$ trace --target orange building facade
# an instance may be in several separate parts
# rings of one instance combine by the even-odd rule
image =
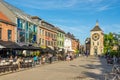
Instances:
[[[39,31],[40,35],[39,36],[39,40],[40,46],[46,47],[47,46],[56,47],[57,45],[57,33],[54,26],[44,21],[41,21],[41,25],[39,29],[41,29]]]
[[[16,25],[9,20],[1,11],[0,14],[0,40],[7,41],[11,41],[15,42],[15,33]]]
[[[74,51],[79,50],[79,41],[75,39],[72,39],[72,48]]]

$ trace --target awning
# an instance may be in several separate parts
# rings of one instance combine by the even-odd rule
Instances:
[[[73,52],[76,51],[72,49],[69,49],[67,50]]]
[[[0,40],[0,48],[3,49],[20,49],[22,47],[17,44],[17,43],[10,41],[6,41]]]
[[[57,52],[49,47],[47,47],[41,51],[44,53],[47,53],[56,54]]]
[[[27,50],[42,50],[42,48],[33,46],[34,45],[26,46],[28,45],[24,45],[20,47],[23,47],[20,49]]]
[[[25,45],[21,46],[14,42],[10,41],[6,41],[0,40],[0,49],[9,49],[22,50],[42,50],[42,48],[33,46],[34,45],[27,45],[29,46]]]

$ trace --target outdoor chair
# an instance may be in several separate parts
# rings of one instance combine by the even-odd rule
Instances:
[[[31,59],[29,59],[28,64],[29,67],[32,67],[32,63],[33,63]]]
[[[18,66],[16,62],[13,62],[11,69],[12,67],[12,71],[16,71],[18,68]]]
[[[3,72],[9,71],[9,62],[5,62],[5,60],[3,60],[2,62],[1,60],[0,67],[0,73]]]
[[[0,66],[0,73],[5,72],[5,70],[4,66]]]
[[[29,61],[27,59],[25,60],[21,63],[21,67],[24,68],[28,68],[29,66]]]

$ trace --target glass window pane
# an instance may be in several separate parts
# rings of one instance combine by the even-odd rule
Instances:
[[[10,30],[8,30],[8,41],[11,40],[11,35],[12,37],[11,33],[12,35],[12,31]]]
[[[25,32],[20,32],[19,36],[20,40],[20,42],[25,42]]]

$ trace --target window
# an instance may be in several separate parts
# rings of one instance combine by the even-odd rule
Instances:
[[[22,28],[21,25],[21,21],[18,17],[17,22],[17,26],[18,28]]]
[[[29,42],[29,33],[26,33],[26,37],[25,35],[26,39],[26,42]]]
[[[51,33],[50,32],[49,37],[51,37]]]
[[[22,24],[22,29],[25,29],[26,25],[26,23],[23,19]]]
[[[45,42],[45,43],[47,47],[47,39]]]
[[[40,28],[40,36],[42,32],[42,31]]]
[[[62,46],[62,42],[60,40],[60,46]]]
[[[50,32],[48,32],[48,37],[50,37]]]
[[[56,42],[54,42],[54,46],[56,46]]]
[[[35,32],[36,34],[37,30],[37,26],[35,25],[33,25],[33,32]]]
[[[51,34],[52,39],[53,38],[53,34]]]
[[[50,45],[50,41],[48,41],[48,45]]]
[[[2,39],[2,28],[0,28],[0,39]]]
[[[41,39],[40,37],[39,42],[41,45]]]
[[[42,39],[42,44],[44,44],[44,39]]]
[[[25,32],[21,32],[20,30],[19,35],[19,41],[21,42],[25,42]]]
[[[57,43],[58,47],[59,45],[59,40]]]
[[[54,33],[54,39],[56,39],[56,35]]]
[[[47,31],[45,31],[45,36],[47,36]]]
[[[26,30],[27,32],[29,28],[28,27],[28,22],[26,22]]]
[[[10,41],[11,40],[12,32],[11,30],[8,30],[8,41]]]
[[[60,32],[60,36],[61,38],[61,34]]]
[[[99,45],[99,42],[97,42],[97,45]]]
[[[44,29],[42,32],[42,35],[44,35]]]
[[[53,46],[53,41],[51,41],[51,46]]]

